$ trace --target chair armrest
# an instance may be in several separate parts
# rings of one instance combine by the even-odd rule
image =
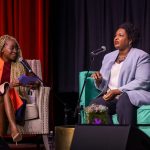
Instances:
[[[36,102],[38,107],[39,113],[39,118],[42,119],[44,118],[42,117],[46,117],[47,118],[49,114],[49,99],[50,91],[50,87],[40,87],[38,92],[39,92],[37,100],[37,102]]]
[[[80,105],[86,106],[89,105],[90,101],[99,95],[101,91],[97,89],[96,88],[94,84],[94,79],[90,77],[93,72],[94,74],[94,71],[90,71],[89,73],[89,77],[87,79],[84,90],[83,91],[80,102]],[[85,72],[80,72],[79,77],[79,94],[81,93],[82,87],[83,86],[87,71],[83,71]]]

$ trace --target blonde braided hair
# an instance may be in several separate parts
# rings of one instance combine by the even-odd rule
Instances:
[[[1,53],[4,46],[7,40],[11,40],[15,41],[16,45],[17,43],[18,49],[18,58],[22,56],[22,52],[20,48],[19,44],[15,38],[9,35],[4,35],[0,37],[0,53]]]

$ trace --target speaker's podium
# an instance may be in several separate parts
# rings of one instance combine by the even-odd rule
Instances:
[[[150,150],[150,139],[147,135],[137,128],[132,126],[126,125],[111,125],[113,126],[107,125],[98,125],[100,126],[92,125],[76,125],[75,128],[73,137],[71,145],[70,150]]]

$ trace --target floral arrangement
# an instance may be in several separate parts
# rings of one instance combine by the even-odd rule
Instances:
[[[102,105],[101,105],[94,104],[90,105],[84,108],[84,109],[86,116],[86,120],[87,124],[97,124],[95,125],[104,124],[108,124],[108,115],[107,111],[108,109],[107,107]]]

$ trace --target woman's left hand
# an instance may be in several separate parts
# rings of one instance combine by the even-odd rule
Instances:
[[[121,91],[117,89],[113,89],[115,90],[111,90],[104,95],[103,98],[105,101],[113,99],[114,97],[121,94]]]

